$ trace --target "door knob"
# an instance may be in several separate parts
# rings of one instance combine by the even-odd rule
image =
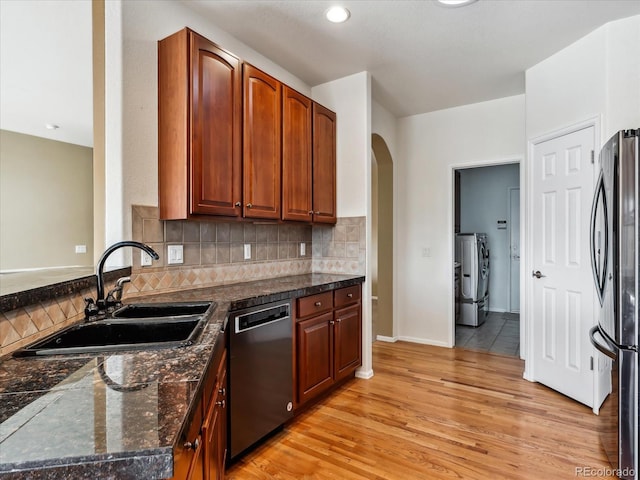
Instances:
[[[542,273],[538,270],[539,271],[532,271],[532,277],[535,277],[539,279],[543,277],[546,277],[546,275],[540,274]]]

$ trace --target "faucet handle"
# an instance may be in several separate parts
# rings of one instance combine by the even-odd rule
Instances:
[[[107,306],[111,306],[119,304],[122,298],[123,289],[123,285],[131,281],[130,276],[120,277],[116,282],[116,286],[113,289],[109,291],[107,295],[106,302]]]
[[[85,303],[85,317],[88,319],[95,316],[99,313],[99,308],[96,304],[93,298],[86,298],[84,299]]]

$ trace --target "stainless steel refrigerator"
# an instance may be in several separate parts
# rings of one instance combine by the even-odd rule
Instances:
[[[591,260],[600,308],[598,325],[590,330],[592,344],[611,359],[612,369],[612,388],[600,411],[600,439],[616,474],[623,479],[638,480],[638,466],[639,428],[638,424],[639,398],[639,329],[639,290],[640,256],[638,205],[639,195],[639,174],[638,150],[640,129],[620,131],[605,144],[599,155],[600,172],[593,203],[591,225]]]
[[[455,259],[461,266],[461,279],[459,295],[457,299],[460,308],[460,314],[456,321],[459,324],[477,327],[484,322],[488,313],[489,301],[489,247],[487,234],[481,233],[458,233],[456,237],[456,248]]]

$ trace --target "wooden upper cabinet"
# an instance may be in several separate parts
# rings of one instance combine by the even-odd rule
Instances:
[[[241,152],[242,91],[241,64],[239,59],[191,30],[186,28],[158,43],[158,121],[159,203],[161,219],[184,219],[194,215],[212,215],[239,216],[241,212]]]
[[[251,218],[280,219],[281,175],[281,82],[245,62],[243,76],[244,111],[243,150],[243,166],[244,216]]]
[[[313,109],[313,222],[322,223],[336,223],[337,219],[336,210],[336,114],[330,110],[314,102]]]
[[[282,122],[282,220],[295,220],[308,222],[312,220],[312,150],[311,146],[312,130],[312,102],[309,98],[290,88],[283,85],[282,104],[283,117]]]

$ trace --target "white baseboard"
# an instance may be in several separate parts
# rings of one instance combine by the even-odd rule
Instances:
[[[366,370],[364,370],[360,368],[361,369],[356,370],[355,377],[358,378],[365,379],[369,379],[373,377],[374,373],[372,369]]]
[[[376,335],[376,340],[384,342],[394,343],[397,342],[398,338],[396,337],[392,337],[380,335]]]
[[[423,344],[442,347],[451,348],[446,342],[436,341],[435,340],[416,337],[403,336],[399,336],[397,340],[405,341],[413,343]]]
[[[500,313],[507,313],[508,311],[507,309],[497,308],[489,308],[489,312]]]

